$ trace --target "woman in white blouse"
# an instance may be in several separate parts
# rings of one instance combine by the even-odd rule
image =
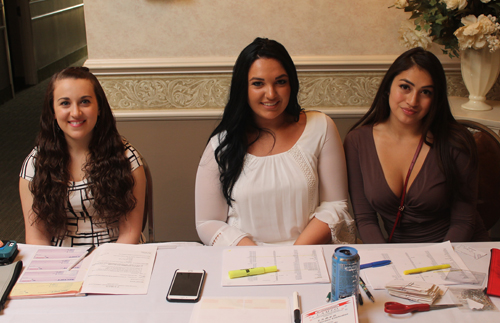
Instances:
[[[321,112],[304,112],[298,103],[299,82],[294,64],[286,49],[279,43],[272,40],[257,38],[241,52],[234,66],[229,98],[221,122],[213,132],[199,164],[196,181],[196,224],[199,237],[207,245],[317,244],[332,243],[355,243],[355,224],[347,211],[348,192],[345,159],[341,140],[334,122]]]

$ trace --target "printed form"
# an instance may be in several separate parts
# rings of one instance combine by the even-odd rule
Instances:
[[[368,268],[362,270],[370,284],[375,289],[385,289],[385,285],[392,280],[422,281],[439,285],[443,285],[458,284],[457,279],[464,283],[477,283],[477,281],[458,254],[453,249],[452,244],[449,241],[428,246],[411,248],[402,248],[371,250],[359,250],[361,263],[367,263],[382,260],[391,260],[392,264],[387,266],[375,268]],[[403,275],[405,270],[431,266],[441,265],[443,264],[450,264],[452,269],[439,270],[426,272],[419,274]],[[455,279],[452,280],[448,277],[451,271]]]
[[[157,247],[152,245],[137,245],[113,243],[109,243],[100,246],[94,253],[93,259],[83,285],[81,293],[116,294],[147,294],[150,279],[156,255]]]
[[[244,286],[267,285],[294,284],[329,283],[330,279],[324,257],[322,246],[299,246],[265,247],[260,246],[253,248],[243,248],[225,249],[223,253],[222,274],[222,286]],[[267,267],[270,266],[277,266],[278,271],[276,272],[259,275],[230,279],[228,275],[228,271],[235,270],[262,267]]]
[[[68,269],[80,256],[86,253],[87,248],[75,248],[51,247],[49,248],[42,248],[38,250],[31,261],[26,263],[24,270],[10,294],[10,298],[31,298],[42,297],[71,296],[80,295],[80,290],[87,272],[86,268],[91,260],[85,259],[69,272]]]

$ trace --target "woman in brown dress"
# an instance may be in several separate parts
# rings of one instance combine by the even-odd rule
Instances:
[[[383,79],[374,101],[368,112],[355,124],[347,136],[344,145],[348,168],[349,190],[358,229],[362,240],[366,243],[403,242],[411,243],[416,242],[465,241],[489,239],[476,209],[477,195],[477,157],[475,144],[472,135],[452,117],[447,95],[446,79],[442,65],[435,55],[418,47],[403,53],[391,66]],[[378,223],[377,212],[381,217],[390,239],[385,238]]]

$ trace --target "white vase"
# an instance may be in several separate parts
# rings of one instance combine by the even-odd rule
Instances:
[[[462,108],[469,110],[484,111],[493,109],[492,107],[486,103],[486,95],[489,91],[497,79],[500,71],[500,50],[491,53],[487,47],[486,47],[478,50],[474,49],[467,49],[461,52],[461,69],[464,82],[469,92],[469,101],[463,104],[462,103]]]

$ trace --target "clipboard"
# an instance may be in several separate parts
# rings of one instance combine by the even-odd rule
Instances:
[[[0,312],[2,311],[7,300],[7,298],[16,282],[22,270],[23,264],[21,260],[16,262],[9,265],[0,266]]]

